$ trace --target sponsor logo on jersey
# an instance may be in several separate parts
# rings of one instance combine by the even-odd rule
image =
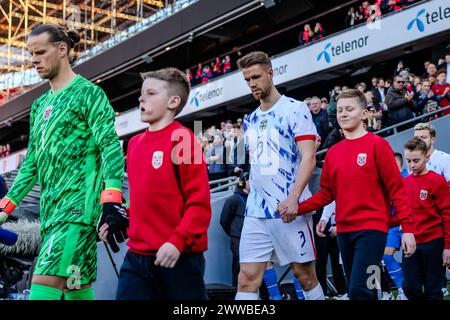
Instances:
[[[420,190],[420,192],[419,196],[421,200],[426,200],[428,195],[428,191],[426,190]]]
[[[156,151],[153,153],[152,164],[153,168],[156,169],[160,168],[162,166],[163,162],[163,152],[161,151]]]
[[[358,154],[357,159],[357,164],[360,166],[364,166],[366,163],[367,158],[367,154],[363,153],[359,153],[361,154]]]
[[[52,110],[52,106],[48,106],[45,111],[44,114],[44,120],[47,121],[51,115]]]

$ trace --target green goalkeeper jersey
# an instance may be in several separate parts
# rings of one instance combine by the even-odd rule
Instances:
[[[55,93],[50,90],[35,101],[32,106],[30,116],[30,138],[26,158],[7,196],[16,206],[38,182],[41,188],[40,205],[41,231],[57,223],[62,222],[80,223],[95,225],[101,213],[100,194],[104,188],[121,190],[124,162],[120,144],[114,126],[114,112],[103,90],[78,74],[69,85]]]

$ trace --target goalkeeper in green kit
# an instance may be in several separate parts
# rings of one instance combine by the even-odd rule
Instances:
[[[106,222],[112,234],[108,242],[114,251],[118,251],[117,242],[125,241],[128,222],[126,212],[121,208],[122,199],[121,186],[123,178],[123,158],[119,140],[114,128],[114,112],[103,90],[71,70],[69,52],[80,39],[78,34],[54,25],[43,24],[33,29],[29,35],[27,45],[33,64],[41,78],[49,80],[51,89],[36,100],[31,107],[30,120],[30,137],[26,158],[8,193],[0,202],[0,224],[6,221],[8,216],[33,187],[38,182],[41,189],[40,205],[41,239],[42,244],[32,279],[30,300],[94,300],[94,293],[91,284],[96,280],[97,260],[97,229]]]

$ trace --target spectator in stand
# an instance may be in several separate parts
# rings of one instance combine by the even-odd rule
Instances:
[[[368,10],[369,12],[369,16],[367,20],[368,23],[373,22],[381,17],[381,11],[379,7],[380,6],[375,5],[371,5]]]
[[[342,91],[348,90],[349,88],[349,87],[344,85],[343,87],[342,85]]]
[[[222,135],[216,133],[211,147],[207,151],[205,155],[205,160],[208,165],[208,172],[209,180],[216,180],[224,178],[227,176],[227,168],[224,162],[224,145]]]
[[[302,45],[310,43],[313,39],[314,35],[313,29],[312,31],[310,24],[305,24],[303,32],[300,33],[299,40],[299,44]]]
[[[352,27],[358,24],[360,19],[359,16],[358,12],[356,11],[354,7],[350,7],[345,20],[345,25],[348,27]]]
[[[316,22],[314,29],[314,35],[312,41],[313,39],[313,41],[322,39],[324,36],[324,30],[321,24],[321,23]]]
[[[434,93],[431,89],[431,86],[429,81],[427,80],[423,80],[420,85],[420,90],[417,90],[415,94],[413,99],[416,105],[416,109],[418,114],[422,114],[424,113],[431,112],[429,111],[424,108],[428,105],[427,104],[430,99],[435,100]]]
[[[225,74],[231,71],[231,60],[229,55],[228,54],[222,62],[223,64],[223,73]]]
[[[222,73],[222,63],[219,57],[216,57],[215,61],[213,65],[213,76],[216,77],[221,75]]]
[[[420,87],[418,89],[418,86],[422,86],[421,85],[421,81],[420,77],[413,75],[412,75],[413,77],[412,82],[414,86],[415,88],[416,86],[416,90],[420,90]]]
[[[430,76],[435,76],[435,75],[437,71],[436,65],[432,63],[429,63],[426,69],[426,72],[422,75],[422,79],[425,79],[429,77]]]
[[[370,15],[369,6],[370,6],[369,1],[363,1],[362,4],[359,9],[360,16],[361,16],[363,21],[367,21],[369,19]]]
[[[383,78],[379,78],[376,85],[372,90],[372,92],[374,96],[373,102],[375,106],[378,110],[383,109],[381,110],[386,110],[386,108],[384,108],[385,97],[387,92],[387,90],[385,87],[385,82]]]
[[[387,125],[391,126],[396,124],[410,119],[414,117],[413,113],[415,106],[413,99],[414,93],[407,93],[404,86],[405,82],[401,76],[395,76],[393,86],[387,91],[385,102],[388,108],[388,121]],[[406,125],[398,128],[399,132],[400,131],[411,126],[412,125]]]
[[[385,12],[388,13],[401,10],[405,5],[405,0],[388,0],[387,3],[386,7]]]
[[[364,94],[365,92],[366,87],[362,84],[364,83],[358,83],[355,87],[355,89],[359,90],[360,92]]]
[[[321,109],[321,99],[316,96],[315,96],[311,98],[311,99],[309,108],[312,116],[312,119],[316,127],[317,131],[321,138],[321,141],[325,141],[328,134],[330,130],[329,126],[327,110]]]
[[[326,110],[328,106],[328,101],[326,97],[322,97],[321,100],[321,109],[325,109]]]
[[[378,80],[378,78],[376,77],[372,77],[371,80],[371,86],[370,90],[372,91],[377,88]]]
[[[189,81],[191,86],[194,86],[195,84],[191,70],[189,68],[185,70],[186,75]]]
[[[436,83],[432,86],[432,90],[435,96],[435,98],[438,103],[440,108],[442,108],[446,107],[450,105],[450,84],[446,82],[447,74],[445,69],[442,69],[436,72]],[[446,110],[441,114],[446,115],[450,114],[450,110]]]
[[[440,64],[438,67],[438,69],[442,69],[446,70],[447,75],[446,82],[446,83],[450,83],[450,50],[449,48],[445,55],[445,59],[444,63]]]
[[[227,122],[223,121],[220,123],[220,131],[223,133],[225,131],[226,123]]]
[[[304,101],[307,106],[310,107],[311,99],[311,97],[306,97]]]
[[[399,73],[399,76],[403,78],[405,90],[410,93],[415,93],[415,88],[411,82],[410,81],[410,76],[409,69],[406,68]]]
[[[10,145],[11,144],[7,144],[6,147],[6,149],[5,156],[9,156],[11,152]]]
[[[212,79],[213,75],[210,67],[208,66],[204,66],[202,70],[201,77],[201,83],[205,83]]]
[[[202,68],[202,63],[198,63],[197,72],[196,70],[196,75],[195,79],[196,83],[201,83],[202,76],[202,72],[203,66]]]

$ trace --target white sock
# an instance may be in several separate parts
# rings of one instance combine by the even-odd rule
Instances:
[[[325,300],[324,293],[320,284],[319,282],[318,285],[313,289],[309,291],[304,291],[305,300]]]
[[[235,300],[259,300],[259,297],[257,293],[247,292],[237,292],[235,298]]]

